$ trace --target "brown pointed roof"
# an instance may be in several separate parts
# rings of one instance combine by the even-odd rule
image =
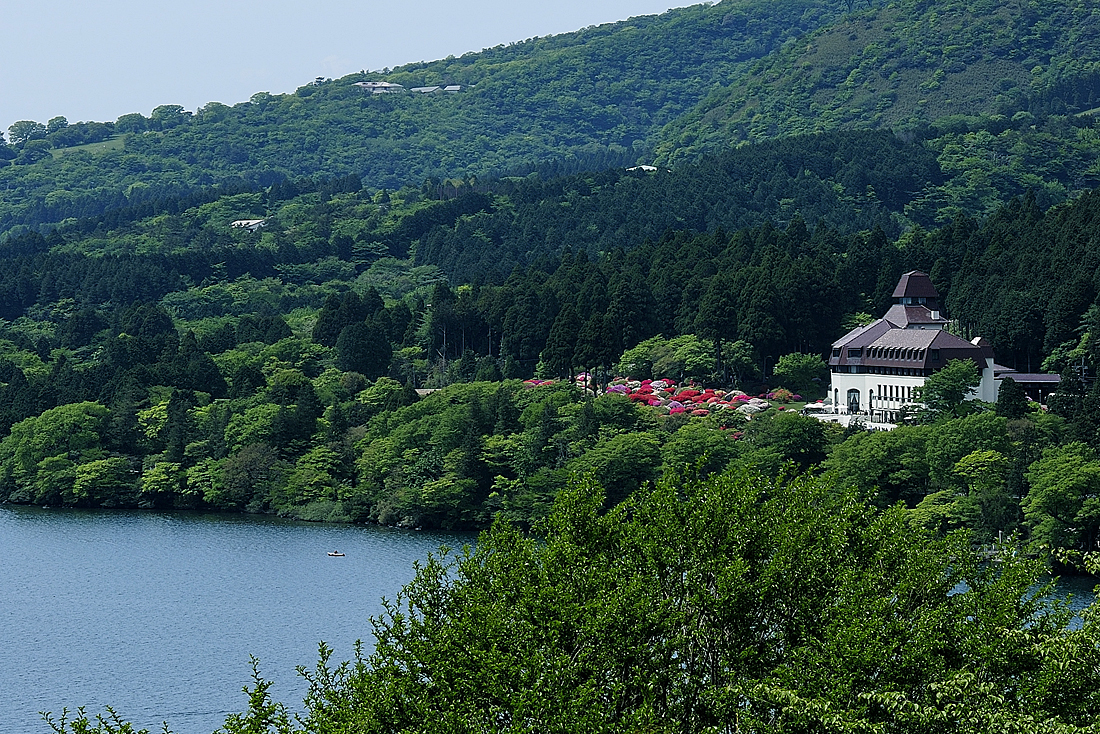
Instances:
[[[883,318],[897,328],[906,328],[911,324],[945,325],[949,322],[936,312],[935,314],[925,306],[905,306],[895,303],[887,312]]]
[[[921,297],[938,299],[939,295],[934,287],[930,278],[927,274],[915,270],[903,274],[900,279],[892,295],[893,298],[912,297]]]

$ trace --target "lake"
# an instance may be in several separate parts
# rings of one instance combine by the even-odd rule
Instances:
[[[136,725],[157,731],[164,719],[175,734],[209,734],[220,727],[228,713],[243,711],[247,701],[240,688],[250,683],[250,655],[258,657],[264,677],[274,680],[273,696],[296,710],[306,689],[294,671],[298,665],[313,667],[321,639],[335,648],[335,661],[352,657],[356,639],[370,640],[369,616],[381,614],[381,597],[392,598],[413,577],[413,564],[445,544],[454,547],[477,540],[474,534],[401,531],[387,528],[308,524],[257,516],[47,509],[0,505],[0,671],[0,734],[49,733],[37,712],[86,706],[90,713],[103,713],[107,704]],[[1070,578],[1059,586],[1077,610],[1092,599],[1093,579]],[[327,557],[334,548],[346,557]]]
[[[477,540],[474,534],[403,531],[388,528],[308,524],[257,516],[48,509],[0,505],[0,671],[0,734],[50,731],[37,712],[82,706],[98,714],[108,705],[137,726],[158,730],[163,719],[176,734],[209,734],[222,725],[228,712],[243,711],[248,703],[240,688],[251,682],[250,654],[258,657],[263,675],[275,681],[273,696],[296,709],[306,689],[294,671],[297,665],[313,666],[320,640],[335,648],[334,660],[352,658],[356,639],[370,640],[369,616],[381,613],[381,598],[392,598],[414,576],[413,564],[445,544],[455,547]],[[326,556],[338,548],[346,557]]]

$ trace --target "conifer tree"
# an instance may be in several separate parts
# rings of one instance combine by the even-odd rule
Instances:
[[[559,312],[551,327],[545,348],[542,353],[542,359],[551,373],[560,377],[566,377],[570,375],[575,362],[574,354],[580,328],[580,320],[574,307],[571,303],[566,303]]]

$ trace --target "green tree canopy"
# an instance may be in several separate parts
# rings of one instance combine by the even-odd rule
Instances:
[[[823,386],[823,381],[827,381],[829,370],[828,366],[820,356],[815,354],[804,354],[795,352],[781,356],[776,364],[772,373],[771,383],[776,385],[785,387],[797,393],[808,394],[821,393]]]
[[[1072,443],[1067,445],[1048,448],[1040,460],[1031,465],[1027,473],[1030,488],[1022,503],[1023,514],[1034,544],[1048,549],[1069,548],[1085,551],[1093,550],[1100,531],[1100,459],[1094,450],[1082,443]]]
[[[973,362],[968,360],[952,360],[942,369],[927,377],[919,392],[920,399],[934,418],[950,414],[957,417],[959,407],[968,396],[972,394],[980,383],[981,376]]]
[[[34,121],[22,120],[13,123],[9,126],[8,131],[10,139],[13,144],[20,145],[24,144],[29,141],[44,138],[47,133],[47,127],[40,123]]]
[[[1069,631],[1069,615],[1051,609],[1031,590],[1040,568],[1014,553],[998,564],[978,564],[962,534],[935,539],[910,528],[903,508],[875,511],[827,480],[804,477],[781,480],[734,472],[701,480],[670,476],[604,515],[602,489],[592,481],[576,482],[562,494],[545,526],[545,540],[526,537],[507,524],[497,524],[474,549],[430,559],[381,619],[374,620],[375,650],[352,666],[331,669],[324,647],[303,717],[304,731],[581,731],[871,731],[942,732],[1032,731],[1085,732],[1100,713],[1097,620],[1087,614],[1082,629]],[[232,718],[230,732],[281,711],[258,682],[248,714]]]

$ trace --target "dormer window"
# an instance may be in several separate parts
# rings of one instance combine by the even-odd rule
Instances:
[[[862,348],[853,348],[848,350],[848,358],[858,358],[862,357]]]
[[[930,352],[930,360],[934,362],[939,362],[939,349],[931,349]]]
[[[834,348],[832,351],[832,356],[835,357],[839,358],[841,355],[841,349],[839,348]]]

